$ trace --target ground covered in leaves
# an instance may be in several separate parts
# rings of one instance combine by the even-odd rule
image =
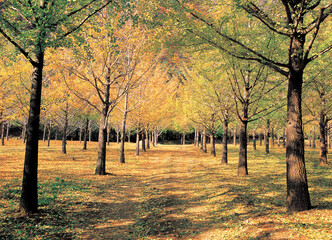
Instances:
[[[40,143],[39,178],[39,213],[29,217],[22,217],[18,211],[24,155],[24,144],[17,140],[10,140],[0,147],[0,239],[223,239],[332,239],[332,182],[331,165],[319,167],[318,151],[307,148],[306,155],[307,171],[313,210],[296,213],[287,213],[285,206],[286,183],[285,178],[286,165],[284,149],[277,146],[271,149],[271,154],[265,155],[263,147],[258,147],[258,151],[252,151],[250,145],[248,157],[249,176],[242,178],[236,176],[238,146],[229,145],[229,165],[220,165],[221,146],[217,146],[217,157],[215,158],[191,145],[159,145],[134,157],[134,144],[127,144],[126,164],[119,164],[119,145],[112,143],[108,146],[107,161],[107,176],[93,175],[96,161],[96,143],[89,143],[88,150],[82,151],[82,143],[69,141],[67,154],[62,154],[60,142],[52,142],[49,148],[44,141]]]

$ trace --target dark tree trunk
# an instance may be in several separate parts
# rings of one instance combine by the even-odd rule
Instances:
[[[257,131],[253,130],[253,150],[257,151],[255,150],[257,150],[256,143],[256,132]]]
[[[143,129],[141,134],[142,138],[142,149],[145,153],[146,151],[146,138],[144,130]]]
[[[103,107],[101,115],[99,131],[98,144],[98,155],[96,167],[95,172],[96,175],[105,175],[106,173],[106,154],[107,132],[107,128],[108,120],[107,118],[109,110],[110,104],[110,72],[112,71],[108,67],[107,72],[105,77],[104,92],[104,100]]]
[[[274,129],[272,126],[271,131],[271,145],[273,148],[275,144],[274,141]]]
[[[29,117],[27,125],[27,138],[25,156],[23,175],[21,196],[20,199],[20,211],[24,214],[36,213],[38,210],[38,192],[37,188],[38,158],[38,145],[40,116],[41,96],[43,74],[44,53],[39,53],[37,56],[38,62],[33,67],[33,74],[31,79],[32,85],[30,93],[30,104]]]
[[[4,146],[5,144],[5,124],[3,123],[1,123],[1,145]]]
[[[240,135],[239,140],[240,140],[239,155],[238,172],[238,176],[243,176],[248,175],[247,162],[247,121],[241,121]]]
[[[139,135],[140,130],[138,126],[137,128],[136,133],[136,144],[135,155],[137,155],[138,157],[139,153],[139,148],[140,134]]]
[[[223,124],[223,133],[224,131],[223,138],[223,146],[222,159],[221,163],[223,164],[227,164],[228,162],[228,156],[227,141],[228,135],[227,137],[228,127],[228,119],[224,119]]]
[[[263,133],[261,133],[260,132],[259,137],[260,146],[262,146],[263,139],[262,136],[263,138]]]
[[[270,131],[269,133],[270,127],[270,121],[271,120],[267,119],[267,124],[266,122],[267,126],[266,127],[264,139],[265,139],[265,150],[266,154],[269,154],[270,153],[269,144],[269,139]]]
[[[331,133],[332,133],[330,125],[328,125],[327,139],[328,149],[331,149]]]
[[[148,130],[146,128],[145,134],[146,132],[146,146],[147,144],[146,148],[149,149],[150,149],[150,135]]]
[[[89,120],[90,119],[86,118],[84,131],[83,138],[83,142],[84,140],[83,145],[83,150],[87,150],[87,142],[89,127]]]
[[[286,148],[286,137],[285,128],[283,128],[283,147]]]
[[[287,130],[286,128],[287,136],[286,158],[287,166],[287,211],[301,211],[310,209],[311,207],[307,181],[304,153],[304,138],[302,124],[302,115],[301,102],[303,78],[303,61],[300,59],[303,54],[304,36],[294,36],[290,50],[290,73],[288,83],[288,93],[287,98],[288,102],[287,107]]]
[[[81,143],[82,139],[82,134],[83,128],[81,125],[79,128],[79,143]]]
[[[325,113],[324,109],[322,109],[320,115],[320,121],[319,125],[320,129],[320,166],[324,166],[327,165],[327,135],[328,129],[327,122],[327,117]]]
[[[215,141],[215,138],[214,133],[211,133],[210,138],[211,151],[210,152],[212,156],[216,157]]]
[[[125,97],[125,103],[123,116],[121,134],[121,138],[120,155],[120,163],[125,163],[125,143],[126,125],[127,116],[128,104],[128,92],[126,92]]]

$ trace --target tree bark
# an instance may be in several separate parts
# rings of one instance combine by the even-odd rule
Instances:
[[[310,209],[311,207],[307,181],[304,153],[304,138],[302,124],[302,115],[301,102],[303,78],[303,61],[300,59],[303,53],[303,47],[305,39],[302,35],[294,36],[290,50],[290,72],[288,81],[287,110],[287,130],[286,128],[287,136],[286,156],[287,168],[287,211],[301,211]]]
[[[204,127],[202,135],[202,148],[203,152],[207,153],[205,152],[207,152],[206,139],[206,131],[205,127]]]
[[[67,102],[65,113],[65,116],[64,125],[62,133],[63,133],[62,138],[62,153],[65,154],[66,154],[66,148],[67,140],[67,136],[68,120],[68,109],[69,107]]]
[[[267,119],[265,134],[264,138],[265,142],[265,153],[268,154],[270,153],[269,144],[269,139],[270,131],[269,133],[270,127],[270,121],[271,120]]]
[[[141,134],[142,138],[142,149],[145,153],[146,151],[146,138],[144,130],[143,129]]]
[[[126,125],[128,105],[128,92],[126,92],[125,97],[125,102],[123,116],[121,134],[121,138],[120,155],[120,163],[125,163],[125,141],[126,129]]]
[[[136,144],[135,155],[138,156],[139,154],[139,145],[140,137],[138,136],[140,136],[139,132],[140,132],[139,126],[138,125],[136,132]]]
[[[271,145],[273,148],[275,144],[274,139],[274,129],[272,126],[271,131]]]
[[[247,121],[241,121],[240,135],[239,139],[240,143],[239,152],[238,174],[238,176],[244,176],[248,175],[247,160]]]
[[[228,162],[228,156],[227,141],[228,125],[228,119],[224,119],[223,124],[223,130],[224,134],[223,135],[223,146],[222,159],[221,163],[223,164],[227,164]]]
[[[212,156],[216,157],[215,141],[215,138],[214,133],[211,133],[210,138],[211,151],[210,152]]]
[[[6,139],[8,142],[9,138],[9,134],[10,126],[10,122],[7,122],[6,136]]]
[[[110,68],[107,68],[106,76],[105,77],[104,92],[104,96],[103,107],[101,115],[99,131],[98,144],[98,155],[96,167],[95,172],[96,175],[105,175],[106,173],[106,152],[107,134],[107,130],[108,118],[107,118],[110,105],[110,72],[111,72]]]
[[[257,150],[256,143],[256,131],[254,128],[253,133],[253,150],[256,151]]]
[[[146,148],[149,149],[150,149],[150,135],[148,130],[146,128],[145,132],[146,136]]]
[[[36,213],[38,210],[38,192],[37,188],[38,176],[38,149],[39,131],[40,115],[41,97],[43,74],[44,53],[40,51],[37,55],[38,62],[33,66],[32,83],[30,94],[30,105],[29,116],[27,126],[27,138],[25,156],[23,175],[21,196],[20,199],[20,210],[23,214],[27,214]],[[42,48],[41,44],[39,47]]]
[[[262,146],[263,138],[262,139],[263,134],[262,131],[259,135],[259,138],[260,146]]]
[[[1,124],[1,145],[4,146],[5,144],[5,125],[3,121]]]
[[[320,120],[319,124],[320,130],[320,161],[319,165],[322,166],[328,165],[327,164],[327,134],[328,136],[327,132],[328,128],[327,123],[328,123],[326,113],[325,115],[325,110],[323,107],[320,113]],[[324,104],[323,105],[324,107]]]

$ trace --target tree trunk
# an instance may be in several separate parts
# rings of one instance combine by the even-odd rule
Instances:
[[[206,139],[206,130],[204,126],[202,137],[202,148],[203,152],[207,153],[205,152],[207,152]]]
[[[261,132],[259,135],[260,146],[262,146],[263,139],[262,136],[263,138],[263,133]]]
[[[186,134],[184,133],[182,133],[182,145],[183,145],[187,144],[184,142],[186,141],[185,138]]]
[[[316,139],[315,132],[315,126],[314,124],[312,131],[312,148],[316,148],[315,137]]]
[[[1,145],[4,146],[5,144],[5,125],[2,121],[1,126]]]
[[[327,116],[326,116],[324,108],[322,108],[320,115],[320,120],[319,124],[320,132],[320,161],[319,165],[322,166],[328,165],[327,164],[327,132],[328,128],[327,123]],[[324,104],[323,105],[324,107]]]
[[[126,125],[127,116],[128,104],[128,92],[126,92],[125,97],[125,101],[123,117],[122,123],[121,136],[120,156],[120,163],[125,163],[125,143]]]
[[[119,144],[120,142],[120,128],[118,123],[116,131],[116,143]]]
[[[82,128],[84,127],[80,126],[79,129],[79,143],[81,143],[82,139],[82,133],[83,129]]]
[[[228,162],[228,157],[227,140],[228,124],[228,119],[224,119],[223,124],[223,130],[224,134],[223,135],[223,146],[222,159],[221,163],[223,164],[227,164]]]
[[[286,148],[286,135],[285,131],[286,131],[284,126],[283,131],[283,147]]]
[[[243,176],[248,175],[247,162],[247,121],[241,121],[240,135],[239,139],[240,143],[239,152],[238,174],[238,176]]]
[[[138,125],[136,132],[136,144],[135,155],[137,155],[138,157],[139,153],[139,145],[140,137],[138,136],[140,136],[139,132],[140,132],[139,126]]]
[[[327,139],[328,149],[331,149],[331,136],[332,130],[331,132],[331,127],[329,124],[328,126]]]
[[[253,150],[257,151],[255,150],[257,150],[256,143],[256,131],[254,128],[253,133]]]
[[[275,144],[274,141],[274,129],[272,126],[271,131],[271,145],[273,148]]]
[[[11,123],[7,122],[6,136],[6,138],[7,142],[9,140],[9,136],[10,124]]]
[[[104,94],[104,100],[102,112],[100,122],[99,132],[98,143],[98,155],[96,167],[95,172],[96,175],[105,175],[106,173],[106,153],[107,147],[106,149],[107,137],[107,132],[108,118],[107,118],[109,110],[110,104],[110,76],[111,72],[110,68],[107,68],[106,77],[105,75]]]
[[[89,122],[89,142],[93,141],[92,140],[92,124],[90,120]]]
[[[149,149],[150,149],[150,135],[148,129],[145,130],[146,140],[146,148]]]
[[[287,106],[287,130],[286,128],[287,136],[286,158],[287,166],[287,211],[301,211],[310,209],[311,207],[307,181],[304,153],[304,138],[302,124],[302,115],[301,102],[303,78],[303,63],[299,57],[303,55],[304,36],[294,36],[290,50],[290,72],[288,85]]]
[[[86,119],[84,131],[83,138],[84,143],[83,141],[83,150],[87,150],[87,142],[89,127],[89,120],[87,117]]]
[[[264,141],[265,139],[265,150],[266,154],[269,154],[270,153],[269,148],[269,135],[270,131],[269,133],[270,125],[270,121],[271,120],[267,119],[267,123],[265,124],[267,124],[265,132]]]
[[[142,149],[145,153],[146,151],[146,138],[144,130],[143,129],[141,134],[142,138]]]
[[[32,85],[30,93],[30,105],[29,116],[27,126],[27,138],[25,156],[23,175],[21,196],[20,199],[20,211],[24,214],[36,213],[38,210],[38,192],[37,188],[38,158],[38,151],[39,129],[40,117],[41,95],[43,75],[44,52],[40,52],[42,53],[37,54],[38,63],[33,66],[33,72],[31,80],[32,81]]]
[[[65,115],[65,120],[63,129],[62,134],[63,132],[62,137],[62,153],[65,154],[66,154],[66,150],[67,136],[68,119],[68,113],[66,110]],[[67,103],[67,107],[68,109],[68,105]]]
[[[132,142],[131,141],[130,139],[131,135],[131,131],[129,130],[128,129],[127,138],[128,143]]]
[[[211,133],[210,138],[211,151],[210,152],[212,156],[216,157],[215,141],[215,138],[214,133]]]

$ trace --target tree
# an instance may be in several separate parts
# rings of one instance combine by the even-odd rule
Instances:
[[[9,42],[13,44],[20,53],[29,61],[33,68],[31,80],[30,105],[29,117],[27,127],[27,138],[22,187],[22,192],[20,200],[20,209],[23,214],[37,213],[38,207],[37,179],[38,159],[38,136],[40,117],[41,94],[42,86],[45,51],[49,46],[62,43],[65,37],[77,30],[91,17],[112,2],[112,0],[105,1],[91,0],[85,0],[77,2],[64,0],[53,1],[42,0],[38,1],[22,0],[24,1],[7,0],[1,1],[0,14],[0,32]]]
[[[203,41],[234,57],[249,61],[255,61],[272,69],[276,72],[288,78],[287,109],[287,146],[286,150],[287,172],[287,211],[303,211],[311,208],[305,165],[304,150],[304,138],[302,128],[302,90],[304,70],[308,64],[330,50],[332,46],[323,44],[315,45],[320,28],[328,17],[332,10],[332,4],[325,1],[307,0],[283,0],[276,2],[261,1],[257,4],[253,1],[245,1],[237,5],[257,20],[261,30],[265,32],[265,40],[274,39],[280,41],[272,48],[275,54],[271,56],[271,50],[261,48],[256,42],[262,35],[251,34],[251,41],[247,42],[247,35],[243,36],[238,32],[234,34],[228,31],[233,27],[223,23],[228,20],[224,18],[215,19],[220,15],[215,14],[216,9],[207,11],[204,5],[187,4],[178,0],[173,8],[176,13],[182,11],[181,19],[189,19],[190,23],[186,25],[187,31]],[[241,12],[236,13],[241,17]],[[192,28],[193,23],[198,23]],[[278,47],[285,45],[289,47]]]

